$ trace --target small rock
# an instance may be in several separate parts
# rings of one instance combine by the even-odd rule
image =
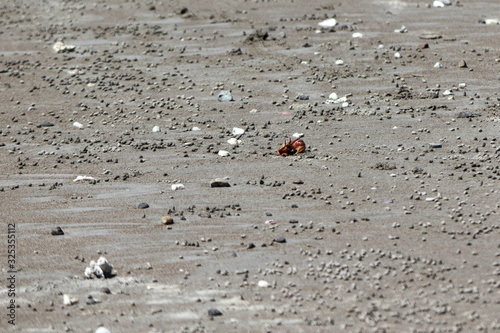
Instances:
[[[53,48],[56,53],[61,53],[70,52],[74,51],[76,47],[73,45],[68,45],[61,41],[57,41],[53,46]]]
[[[222,157],[226,157],[230,155],[230,153],[229,152],[224,150],[220,150],[218,153],[218,155]]]
[[[107,287],[102,287],[100,290],[101,292],[107,294],[111,294],[111,290]]]
[[[79,128],[79,129],[83,129],[84,127],[84,125],[80,123],[75,121],[73,124],[73,126]]]
[[[230,183],[226,180],[222,178],[217,178],[212,180],[211,179],[210,185],[212,188],[219,187],[231,187]]]
[[[138,209],[145,209],[149,208],[149,204],[145,203],[141,203],[138,205]]]
[[[328,29],[331,28],[335,27],[337,24],[337,23],[336,19],[332,18],[330,18],[318,23],[318,25],[322,28]]]
[[[51,233],[53,236],[57,236],[64,235],[64,232],[61,227],[57,226],[59,227],[57,227],[53,229],[52,229]]]
[[[100,268],[102,272],[104,277],[107,278],[111,277],[112,275],[113,266],[108,262],[106,258],[101,256],[98,260],[95,266]]]
[[[459,64],[458,65],[459,68],[466,68],[468,67],[465,61],[464,60],[460,60]]]
[[[171,184],[171,189],[174,191],[178,190],[182,190],[186,188],[185,187],[183,184],[173,184],[172,186]]]
[[[106,328],[102,326],[98,328],[97,328],[95,332],[96,333],[111,333],[111,331]]]
[[[241,135],[245,133],[245,130],[240,128],[234,127],[232,130],[232,135],[236,136]]]
[[[337,94],[333,92],[333,93],[330,94],[328,98],[331,100],[337,100],[338,98]]]
[[[161,131],[159,126],[154,126],[152,130],[153,133],[157,133]]]
[[[249,243],[247,247],[247,249],[252,249],[256,247],[257,246],[253,243]]]
[[[352,38],[364,38],[364,35],[361,33],[357,32],[352,34]]]
[[[202,130],[198,127],[194,127],[193,126],[192,131],[199,131]]]
[[[230,139],[226,142],[232,145],[236,145],[241,143],[242,141],[235,138],[232,138]]]
[[[437,62],[436,62],[433,67],[436,68],[442,68],[443,67],[441,63]]]
[[[44,122],[39,126],[44,127],[53,127],[54,125],[55,124],[48,121],[46,121]]]
[[[78,303],[78,298],[73,298],[68,295],[69,294],[64,294],[63,297],[63,304],[69,306],[73,305],[77,303]]]
[[[218,95],[218,100],[221,102],[227,102],[232,101],[234,100],[232,95],[231,92],[223,90]]]
[[[460,111],[457,116],[457,118],[470,118],[476,116],[470,111]]]
[[[276,237],[275,242],[280,243],[286,243],[286,238],[282,236],[281,236],[277,238]]]
[[[418,48],[422,49],[426,49],[429,48],[429,44],[427,43],[422,43],[418,45]]]
[[[219,310],[215,308],[212,308],[208,310],[208,315],[212,317],[217,316],[222,316],[222,312]]]
[[[309,100],[309,95],[303,94],[300,95],[299,96],[298,94],[297,99],[302,100]]]
[[[335,64],[340,66],[344,65],[344,61],[340,59],[339,59],[335,61]]]
[[[174,224],[174,221],[172,217],[167,215],[168,216],[163,216],[162,219],[162,223],[166,225],[169,225]]]
[[[487,19],[483,21],[486,23],[484,24],[491,25],[498,25],[500,23],[498,19]]]
[[[258,287],[264,288],[268,288],[270,286],[269,282],[268,282],[264,280],[260,280],[258,283]]]
[[[429,147],[432,148],[442,148],[442,144],[438,143],[429,143]]]

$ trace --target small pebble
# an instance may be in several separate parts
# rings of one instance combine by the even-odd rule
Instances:
[[[174,224],[174,221],[172,217],[167,215],[168,216],[163,216],[162,219],[162,223],[166,225],[170,225]]]
[[[216,178],[210,181],[210,185],[212,188],[219,187],[231,187],[230,183],[226,180],[222,178]]]
[[[53,229],[52,229],[51,233],[53,236],[57,236],[64,235],[64,232],[61,227],[57,226],[59,227],[57,227]]]
[[[233,97],[231,93],[228,91],[222,90],[218,95],[218,100],[221,102],[226,102],[233,101]]]
[[[141,203],[138,205],[138,209],[145,209],[149,208],[149,204],[145,203]]]
[[[282,236],[281,236],[277,238],[276,237],[275,242],[280,243],[286,243],[286,238]]]
[[[212,317],[217,316],[221,316],[222,314],[223,313],[219,310],[215,308],[212,308],[208,310],[208,315]]]

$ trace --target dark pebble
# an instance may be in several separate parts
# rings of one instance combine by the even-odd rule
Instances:
[[[54,236],[64,235],[64,231],[60,228],[62,227],[57,227],[53,229],[52,228],[51,234]]]
[[[300,100],[309,100],[309,95],[301,94],[303,95],[299,95],[298,98]]]
[[[298,181],[293,181],[293,184],[303,184],[305,183],[301,180],[296,180]]]
[[[102,287],[100,291],[103,293],[107,294],[111,294],[111,290],[107,287]]]
[[[254,243],[250,243],[249,245],[248,243],[247,249],[252,249],[256,247]]]
[[[237,253],[235,252],[233,252],[232,255],[233,257],[237,257]]]
[[[478,23],[482,24],[486,24],[486,22],[483,18],[479,18],[478,21]]]
[[[292,203],[291,208],[298,208],[298,205],[294,204],[293,205]]]
[[[294,224],[298,223],[299,221],[295,219],[291,219],[290,221],[289,219],[289,223]]]
[[[149,208],[149,205],[146,203],[141,203],[138,205],[138,209],[145,209]]]
[[[268,212],[264,213],[267,215],[265,216],[272,216],[272,213]]]
[[[221,316],[222,314],[223,313],[219,310],[215,308],[212,308],[208,310],[208,315],[212,317],[217,316]]]
[[[475,116],[471,111],[462,111],[458,113],[457,118],[471,118]]]
[[[54,123],[53,123],[47,121],[45,122],[44,122],[40,125],[43,127],[50,127],[54,126]]]
[[[286,243],[286,238],[282,236],[281,236],[277,238],[276,237],[275,242],[280,243]]]

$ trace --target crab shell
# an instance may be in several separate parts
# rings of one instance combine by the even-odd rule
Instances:
[[[305,143],[304,142],[301,138],[299,138],[292,141],[291,140],[290,138],[287,142],[286,140],[284,145],[278,149],[279,154],[283,156],[289,156],[297,154],[303,151],[306,147]]]

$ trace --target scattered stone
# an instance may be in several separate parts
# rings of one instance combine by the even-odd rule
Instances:
[[[357,32],[352,34],[352,38],[364,38],[364,35],[361,33]]]
[[[418,45],[418,48],[422,49],[426,49],[429,48],[429,44],[427,43],[422,43]]]
[[[340,66],[344,65],[344,61],[340,59],[339,59],[335,61],[335,64],[339,66]]]
[[[150,207],[149,204],[145,203],[141,203],[138,205],[138,209],[146,209]]]
[[[107,287],[102,287],[100,291],[105,294],[111,294],[111,290]]]
[[[192,131],[200,131],[201,129],[200,128],[195,126],[195,127],[192,128]]]
[[[299,95],[297,97],[298,100],[309,100],[309,95],[303,94]]]
[[[53,236],[57,236],[64,235],[64,232],[61,227],[57,226],[59,227],[57,227],[53,229],[52,229],[51,233]]]
[[[208,310],[208,315],[212,317],[217,316],[221,316],[223,315],[221,311],[215,308],[212,308]]]
[[[245,130],[240,128],[234,127],[232,130],[232,135],[237,136],[241,135],[245,133]]]
[[[442,68],[443,66],[440,62],[436,62],[433,67],[436,68]]]
[[[111,333],[111,331],[106,328],[102,326],[98,328],[97,328],[95,332],[96,333]]]
[[[44,122],[39,126],[44,127],[53,127],[54,125],[54,123],[47,121]]]
[[[57,41],[53,46],[53,48],[56,53],[61,53],[72,52],[77,48],[73,45],[68,45],[61,41]]]
[[[268,288],[270,285],[270,283],[264,280],[260,280],[258,283],[258,287],[264,288]]]
[[[79,128],[79,129],[83,129],[84,127],[84,125],[76,121],[73,123],[73,126]]]
[[[276,237],[275,242],[280,243],[286,243],[286,238],[282,236],[281,236],[277,238]]]
[[[430,143],[429,146],[431,148],[442,148],[442,144],[438,143]]]
[[[239,140],[235,138],[232,138],[230,139],[226,142],[232,145],[237,145],[241,143],[242,141],[243,140]]]
[[[63,304],[67,306],[70,306],[78,303],[79,302],[78,298],[74,298],[69,296],[68,294],[64,294],[63,297]]]
[[[458,65],[459,68],[466,68],[468,67],[465,61],[464,60],[460,60],[459,64]]]
[[[332,18],[319,22],[318,25],[322,28],[327,29],[335,27],[338,23],[337,23],[336,19]]]
[[[93,177],[89,176],[83,176],[79,175],[72,181],[74,182],[83,181],[87,181],[92,184],[95,184],[97,181],[97,179]]]
[[[152,130],[153,133],[157,133],[161,131],[159,126],[154,126]]]
[[[488,19],[484,20],[484,23],[488,25],[496,25],[500,24],[500,21],[497,19]]]
[[[113,268],[113,266],[108,262],[106,258],[101,256],[96,263],[94,260],[91,261],[89,266],[85,268],[84,275],[88,278],[93,278],[94,276],[98,278],[109,278],[113,276],[112,272]]]
[[[257,246],[253,243],[249,243],[247,247],[247,249],[252,249],[256,247]]]
[[[226,102],[233,101],[233,97],[231,93],[231,92],[223,90],[218,95],[218,100],[221,102]]]
[[[419,36],[420,39],[429,40],[439,39],[442,38],[442,35],[438,34],[424,34]]]
[[[224,157],[230,156],[230,153],[229,152],[224,150],[220,150],[218,153],[219,156]]]
[[[222,178],[216,178],[210,181],[210,185],[212,188],[219,187],[231,187],[230,183],[226,180]]]
[[[460,111],[457,116],[457,118],[470,118],[475,117],[474,113],[470,111]]]
[[[181,190],[185,189],[185,186],[183,184],[173,184],[172,183],[171,188],[173,191],[179,190]]]
[[[162,223],[166,225],[170,225],[174,224],[174,221],[172,217],[167,215],[168,216],[163,216],[162,219]]]

